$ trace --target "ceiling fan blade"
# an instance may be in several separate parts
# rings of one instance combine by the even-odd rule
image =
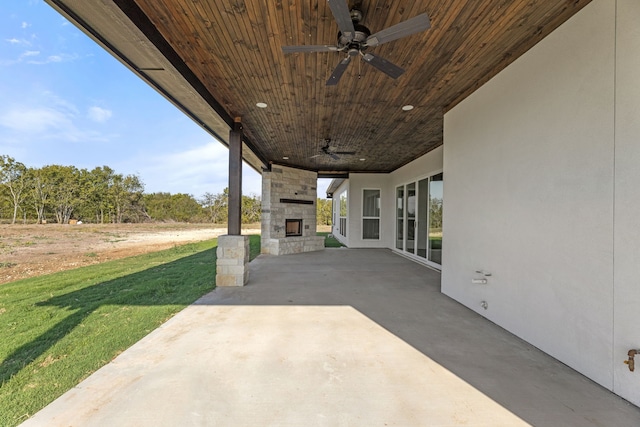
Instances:
[[[383,72],[393,79],[396,79],[403,74],[405,70],[398,66],[390,62],[383,58],[368,53],[363,56],[363,58],[365,61],[379,70]]]
[[[423,12],[423,14],[416,16],[393,26],[387,28],[369,36],[364,45],[371,47],[385,43],[429,29],[431,27],[429,18],[427,14]]]
[[[283,46],[282,49],[285,54],[296,53],[302,53],[323,52],[338,51],[338,47],[334,45],[310,45],[306,46]]]
[[[333,153],[340,155],[354,155],[357,153],[354,151],[336,151]]]
[[[326,82],[326,85],[329,86],[337,85],[337,84],[341,78],[349,64],[351,60],[351,56],[348,56],[340,62]]]
[[[338,27],[341,32],[343,37],[346,37],[349,41],[353,40],[355,31],[349,8],[345,0],[327,0],[328,3]]]

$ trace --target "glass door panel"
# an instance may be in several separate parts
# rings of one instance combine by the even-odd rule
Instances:
[[[431,177],[429,187],[429,230],[428,234],[429,244],[429,253],[428,260],[440,265],[442,264],[442,241],[443,237],[442,232],[443,192],[443,174],[441,173]]]
[[[417,203],[416,190],[416,183],[411,183],[406,186],[406,215],[407,219],[406,226],[406,245],[405,250],[410,253],[415,253],[415,242],[416,220]]]
[[[402,186],[396,188],[396,249],[404,250],[404,191],[404,187]]]
[[[416,242],[416,255],[426,259],[428,250],[428,235],[429,213],[428,204],[429,196],[428,198],[429,190],[429,179],[426,178],[418,182],[418,206],[417,219]]]

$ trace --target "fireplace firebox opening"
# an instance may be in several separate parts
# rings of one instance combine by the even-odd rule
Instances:
[[[298,236],[302,236],[302,219],[285,219],[285,237]]]

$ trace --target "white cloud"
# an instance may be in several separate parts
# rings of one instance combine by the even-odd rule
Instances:
[[[57,140],[65,142],[104,142],[113,137],[86,127],[85,123],[81,119],[78,109],[74,104],[50,92],[44,92],[34,105],[12,105],[3,112],[0,112],[0,127],[7,131],[2,133],[2,137],[7,139],[28,141],[39,140]]]
[[[133,161],[122,169],[136,170],[128,173],[138,173],[145,184],[145,191],[149,193],[156,192],[185,193],[190,194],[197,198],[208,192],[216,194],[221,193],[225,187],[228,187],[228,149],[216,140],[211,140],[198,146],[179,152],[168,153],[156,156],[147,156]],[[248,195],[252,194],[261,195],[261,176],[247,165],[243,165],[243,193]]]
[[[12,65],[23,62],[26,58],[38,56],[41,53],[38,51],[33,51],[29,50],[24,52],[16,59],[12,60],[0,60],[0,65]]]
[[[21,25],[21,28],[24,29],[28,28],[31,25],[29,24],[28,23],[23,21]]]
[[[89,119],[95,122],[102,123],[106,122],[112,115],[112,111],[97,106],[93,106],[88,109],[87,115]]]
[[[70,126],[72,121],[63,113],[54,109],[45,107],[37,108],[20,108],[11,110],[0,116],[0,125],[16,132],[32,133],[38,133],[53,129],[58,129]]]
[[[58,63],[72,61],[78,58],[78,54],[60,54],[56,55],[49,55],[46,59],[40,60],[30,60],[26,62],[29,64],[38,65],[42,65],[52,63]]]

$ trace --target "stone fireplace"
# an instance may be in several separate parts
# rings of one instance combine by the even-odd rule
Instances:
[[[261,235],[261,252],[265,254],[280,255],[315,251],[324,249],[324,238],[316,235],[316,209],[317,187],[317,173],[281,166],[273,166],[270,172],[262,172],[262,212]]]

